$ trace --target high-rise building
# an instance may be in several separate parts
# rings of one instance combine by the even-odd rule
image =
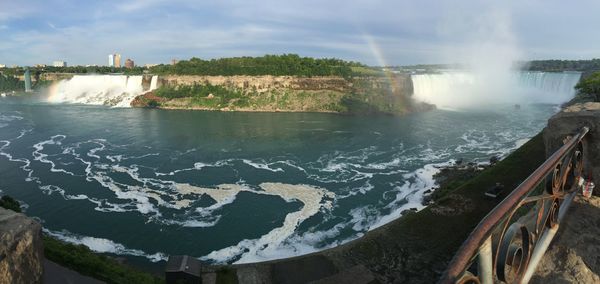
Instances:
[[[117,53],[115,54],[114,55],[114,66],[117,67],[121,67],[121,55]]]
[[[54,61],[53,64],[54,67],[67,67],[67,63],[64,61]]]
[[[178,60],[176,59],[172,59],[171,61],[171,65],[174,65],[178,63]]]
[[[134,68],[135,65],[133,60],[132,60],[128,58],[127,60],[126,58],[125,64],[125,68],[131,69]]]
[[[109,62],[108,66],[111,67],[121,67],[121,55],[117,53],[113,53],[115,54],[109,54],[108,57]]]

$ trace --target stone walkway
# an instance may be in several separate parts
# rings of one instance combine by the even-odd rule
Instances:
[[[553,242],[538,267],[536,273],[530,283],[541,283],[545,284],[558,283],[600,283],[600,197],[593,197],[586,200],[578,196],[569,210]]]

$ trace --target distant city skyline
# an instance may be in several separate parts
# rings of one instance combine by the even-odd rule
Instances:
[[[475,54],[485,57],[500,57],[510,60],[553,59],[589,59],[600,56],[600,38],[594,36],[600,20],[595,14],[600,8],[600,2],[588,0],[573,4],[564,1],[550,0],[488,2],[484,1],[371,1],[250,1],[233,0],[229,1],[153,0],[115,1],[32,0],[25,3],[14,1],[0,0],[0,63],[8,66],[17,65],[51,64],[57,60],[64,60],[71,65],[106,65],[106,55],[116,50],[137,62],[140,66],[159,63],[168,64],[173,58],[184,59],[195,57],[206,59],[225,57],[291,53],[314,57],[331,57],[362,62],[371,65],[399,65],[443,63],[462,63]],[[47,11],[62,11],[59,17]]]

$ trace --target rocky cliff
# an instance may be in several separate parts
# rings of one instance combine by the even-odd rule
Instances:
[[[19,283],[40,283],[43,271],[43,248],[41,230],[41,225],[37,222],[20,213],[0,208],[0,284]]]
[[[283,76],[202,76],[180,75],[167,75],[165,76],[159,76],[159,86],[167,85],[172,86],[200,84],[207,84],[216,85],[246,90],[251,89],[259,93],[270,92],[268,91],[285,89],[294,90],[323,90],[343,92],[347,92],[353,87],[351,83],[340,77],[315,77],[309,78],[305,77]]]
[[[360,77],[349,79],[338,77],[253,76],[190,76],[168,75],[158,77],[158,87],[162,89],[167,88],[175,90],[184,86],[219,86],[235,94],[233,96],[216,93],[201,97],[192,95],[174,98],[159,98],[156,92],[141,96],[132,102],[132,106],[139,107],[155,106],[172,109],[191,109],[237,111],[269,111],[302,112],[367,113],[405,114],[416,110],[431,109],[432,106],[416,103],[411,98],[413,90],[410,74],[390,74],[385,77]],[[150,81],[146,77],[143,82]]]

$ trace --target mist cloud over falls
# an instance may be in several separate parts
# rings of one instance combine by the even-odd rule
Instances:
[[[467,13],[459,7],[449,11],[437,30],[441,36],[454,41],[453,45],[444,49],[445,62],[461,64],[461,70],[446,71],[441,73],[413,75],[414,97],[419,100],[434,104],[441,108],[462,108],[479,107],[496,104],[517,103],[563,103],[574,95],[573,88],[580,78],[580,73],[551,73],[518,71],[522,69],[517,63],[524,60],[524,54],[514,28],[514,18],[515,10],[509,5],[487,5],[477,13]]]

